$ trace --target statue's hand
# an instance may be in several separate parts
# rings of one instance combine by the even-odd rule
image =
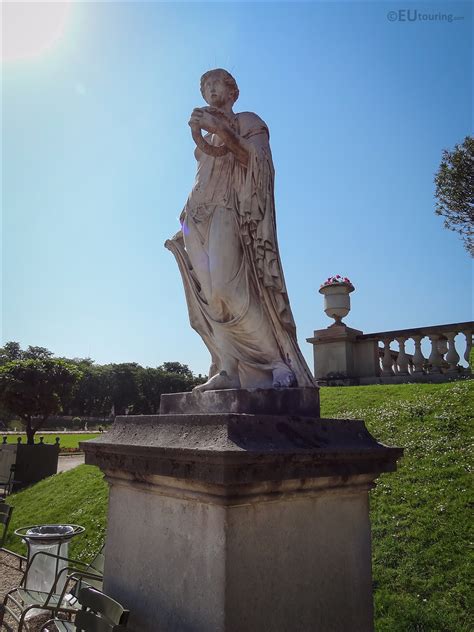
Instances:
[[[217,133],[223,127],[224,123],[221,119],[213,115],[205,108],[195,108],[192,113],[188,123],[191,128],[199,128],[211,133]]]

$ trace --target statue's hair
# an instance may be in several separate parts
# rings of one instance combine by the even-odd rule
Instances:
[[[234,77],[226,70],[221,68],[217,68],[208,71],[202,75],[200,83],[200,88],[202,96],[204,97],[204,86],[205,82],[209,76],[215,73],[221,74],[226,85],[234,94],[233,103],[235,103],[239,96],[239,89],[236,81]]]

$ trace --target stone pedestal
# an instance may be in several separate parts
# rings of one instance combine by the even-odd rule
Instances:
[[[378,345],[377,340],[362,340],[358,338],[363,332],[343,325],[333,325],[325,329],[314,331],[314,336],[306,341],[313,344],[314,364],[314,372],[316,379],[322,383],[340,381],[341,384],[358,384],[362,382],[361,378],[369,377],[372,379],[380,374]]]
[[[402,450],[381,445],[368,433],[362,421],[321,419],[307,413],[311,396],[317,410],[317,389],[283,389],[279,391],[244,391],[163,396],[162,407],[166,415],[117,418],[111,431],[96,440],[82,443],[88,463],[100,466],[110,485],[105,574],[105,590],[131,610],[130,629],[136,632],[362,632],[372,631],[371,546],[368,493],[379,473],[394,470]],[[283,412],[299,391],[305,415]],[[257,412],[267,398],[272,414]],[[200,412],[184,414],[180,411],[185,403]],[[229,397],[240,412],[218,411],[229,406]],[[217,412],[202,413],[205,402]],[[255,413],[241,412],[245,405]]]

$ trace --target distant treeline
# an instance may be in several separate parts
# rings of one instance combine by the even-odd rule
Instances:
[[[62,416],[92,417],[105,419],[116,415],[133,414],[155,414],[159,412],[161,394],[188,391],[206,380],[205,376],[195,376],[187,365],[176,362],[166,362],[154,368],[150,367],[145,368],[136,363],[126,363],[99,365],[89,358],[55,358],[80,369],[81,376],[71,393],[62,398]],[[0,350],[0,367],[12,362],[28,360],[42,360],[54,358],[53,353],[44,347],[30,346],[24,351],[17,342],[7,342]],[[6,411],[2,411],[3,417],[12,418]]]

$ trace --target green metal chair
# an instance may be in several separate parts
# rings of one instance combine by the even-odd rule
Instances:
[[[27,562],[27,558],[26,557],[8,549],[4,547],[9,525],[14,507],[4,502],[0,502],[0,550],[5,552],[12,556],[19,561],[19,569],[21,572],[23,564]]]
[[[57,630],[59,632],[121,632],[127,630],[126,625],[128,621],[129,611],[123,608],[119,603],[103,593],[93,588],[82,588],[79,593],[78,600],[83,608],[79,612],[78,610],[74,623],[57,619],[52,619],[43,625],[40,632],[52,632]]]
[[[17,481],[14,480],[16,465],[12,464],[10,467],[9,478],[6,480],[0,482],[0,499],[5,499],[8,495],[12,493],[13,486]]]
[[[17,632],[28,631],[32,628],[28,623],[28,614],[32,609],[50,610],[56,617],[57,613],[74,614],[81,608],[78,598],[79,593],[83,587],[101,589],[103,582],[104,554],[102,549],[89,564],[73,559],[60,556],[55,556],[50,553],[42,551],[36,553],[29,561],[24,573],[19,587],[8,592],[4,599],[3,604],[0,608],[0,630],[6,612],[17,622],[18,626]],[[59,571],[49,593],[28,589],[27,584],[28,572],[38,555],[46,556],[65,561],[67,565]],[[60,592],[56,592],[58,583],[63,578],[63,574],[68,575],[63,588]]]
[[[13,510],[13,507],[4,502],[0,502],[0,530],[1,528],[0,537],[0,550],[2,550],[6,537],[8,528]]]

